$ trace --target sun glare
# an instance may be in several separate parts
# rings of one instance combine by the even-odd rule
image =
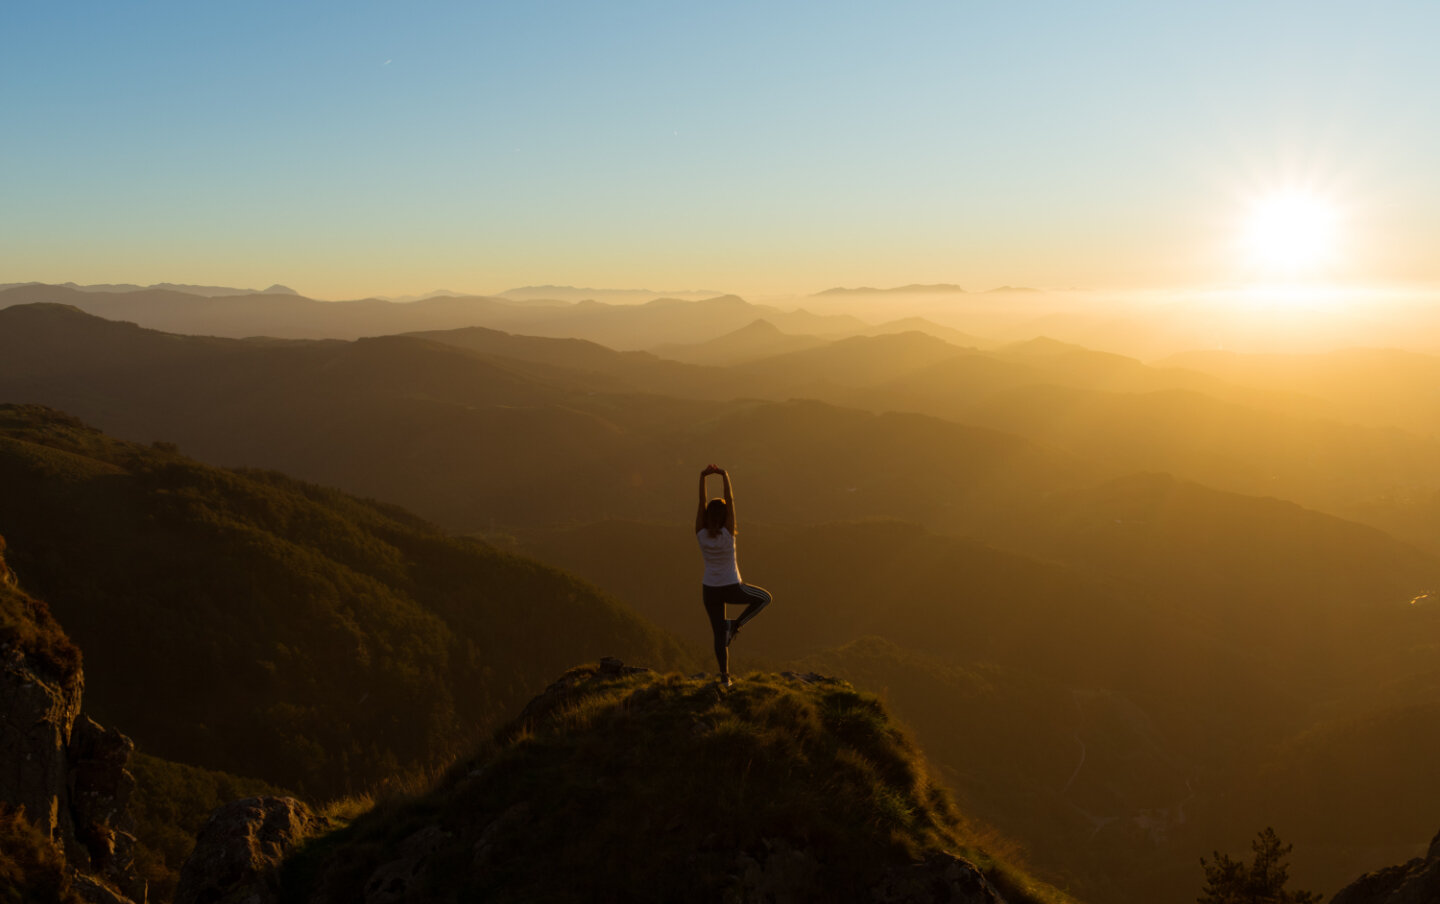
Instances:
[[[1251,264],[1267,277],[1295,278],[1318,275],[1337,261],[1340,218],[1336,204],[1316,195],[1300,193],[1283,193],[1256,199],[1250,206],[1244,226],[1243,245]]]

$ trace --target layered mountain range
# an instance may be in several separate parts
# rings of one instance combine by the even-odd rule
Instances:
[[[704,669],[708,632],[698,604],[690,523],[698,465],[717,460],[736,474],[742,572],[775,593],[776,603],[734,645],[739,667],[833,674],[880,696],[910,727],[963,814],[1017,841],[1034,873],[1091,901],[1152,900],[1194,894],[1197,857],[1272,824],[1294,845],[1299,884],[1332,892],[1362,871],[1424,854],[1440,809],[1434,770],[1439,620],[1434,436],[1418,403],[1365,409],[1363,385],[1273,377],[1195,357],[1163,366],[1051,341],[965,345],[928,332],[855,327],[843,338],[777,321],[755,328],[756,306],[724,301],[637,306],[692,325],[613,348],[596,341],[641,321],[584,327],[582,305],[564,305],[566,335],[524,335],[491,325],[353,340],[229,339],[160,332],[48,303],[0,309],[0,398],[61,408],[119,439],[107,438],[51,410],[9,409],[5,523],[13,563],[85,650],[102,713],[151,751],[310,792],[356,786],[480,736],[465,727],[496,724],[565,667],[606,654],[660,669]],[[211,675],[227,715],[141,699],[131,649],[161,641],[178,674]],[[1427,362],[1378,352],[1366,359],[1387,393],[1424,386]],[[382,711],[420,720],[404,744]],[[587,637],[557,644],[552,634],[594,621]],[[162,662],[143,662],[146,682],[165,683]],[[441,525],[430,527],[386,504],[396,502]],[[739,326],[704,319],[734,308]],[[316,483],[386,502],[360,502]]]

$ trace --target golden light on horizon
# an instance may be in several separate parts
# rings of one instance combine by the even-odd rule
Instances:
[[[1271,194],[1255,199],[1247,211],[1241,239],[1243,253],[1258,275],[1267,279],[1291,279],[1321,276],[1338,263],[1340,253],[1341,219],[1339,208],[1333,201],[1313,193],[1293,191]]]

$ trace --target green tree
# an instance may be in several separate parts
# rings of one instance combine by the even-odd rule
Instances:
[[[1273,828],[1266,827],[1253,842],[1254,860],[1249,866],[1216,851],[1212,862],[1200,857],[1206,883],[1201,895],[1197,900],[1198,904],[1318,904],[1321,900],[1321,894],[1305,891],[1289,891],[1284,888],[1288,880],[1288,863],[1284,861],[1292,849],[1293,845],[1283,845]]]

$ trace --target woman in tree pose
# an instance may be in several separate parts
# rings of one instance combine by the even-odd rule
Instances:
[[[699,484],[699,501],[695,522],[695,528],[705,567],[702,583],[703,601],[713,632],[715,653],[720,672],[720,682],[726,686],[731,684],[728,666],[728,646],[742,627],[771,602],[772,595],[762,588],[743,582],[738,569],[735,547],[736,520],[732,486],[728,472],[712,464],[701,472]],[[712,474],[720,474],[723,480],[723,498],[707,499],[706,478]],[[725,610],[726,603],[745,607],[737,619],[726,619]]]

